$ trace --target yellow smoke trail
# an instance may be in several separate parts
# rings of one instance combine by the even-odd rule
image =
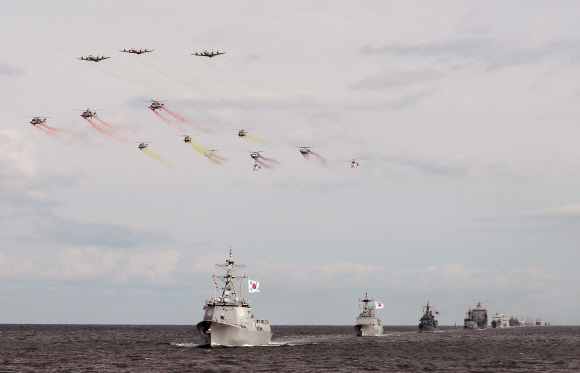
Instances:
[[[160,155],[154,152],[147,148],[143,149],[141,149],[143,152],[152,157],[161,163],[166,165],[170,167],[173,166],[167,160]]]
[[[247,134],[246,134],[245,138],[248,140],[259,143],[266,144],[268,141],[264,139],[254,136]]]

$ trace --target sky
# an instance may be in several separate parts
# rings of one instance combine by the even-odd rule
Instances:
[[[433,2],[364,2],[328,1],[307,2],[73,1],[20,1],[0,13],[0,101],[0,323],[192,324],[202,321],[204,300],[214,295],[213,275],[233,247],[234,258],[247,266],[238,272],[260,282],[261,293],[247,294],[256,317],[278,324],[353,325],[365,292],[386,306],[376,312],[385,325],[416,325],[428,300],[440,313],[440,325],[462,324],[466,311],[481,300],[490,312],[542,320],[553,325],[578,325],[580,302],[580,159],[578,155],[580,86],[580,4],[575,2],[465,1]],[[190,121],[162,120],[149,110],[147,100],[165,100],[166,109]],[[204,147],[217,150],[223,161],[216,165],[181,140],[187,134]],[[250,151],[263,151],[272,167],[253,172]],[[57,131],[45,131],[30,125],[28,116],[48,117],[46,124]],[[93,126],[74,109],[100,109]],[[210,59],[191,54],[212,49],[227,53]],[[145,48],[155,51],[140,55],[121,53],[120,49]],[[111,57],[98,63],[76,59],[91,54]],[[318,156],[301,157],[299,146],[310,146]],[[235,129],[249,129],[254,138],[238,138]],[[138,142],[149,142],[150,155],[137,149]],[[349,158],[360,159],[360,168],[351,169]]]

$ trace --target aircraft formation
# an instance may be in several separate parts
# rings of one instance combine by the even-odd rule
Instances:
[[[167,108],[164,103],[171,100],[146,100],[149,104],[148,108],[165,123],[179,126],[181,124],[193,125],[197,130],[209,133],[213,132],[211,129],[196,122],[183,117]],[[83,112],[79,115],[88,122],[99,132],[113,137],[117,135],[117,128],[98,117],[97,112],[103,109],[88,109],[74,109]],[[219,155],[217,149],[210,149],[195,142],[190,135],[181,135],[184,142],[208,159],[212,163],[218,164],[227,160]],[[279,161],[263,156],[264,150],[249,151],[253,171],[259,171],[263,168],[273,168]],[[313,146],[298,146],[299,153],[306,159],[316,161],[324,166],[328,161],[319,154],[312,150]],[[57,128],[49,127],[46,123],[48,117],[31,117],[32,119],[29,123],[51,135],[61,131]],[[267,141],[249,134],[254,129],[234,129],[239,138],[265,143]],[[147,146],[152,142],[138,142],[138,149],[157,159],[161,163],[169,164],[164,158],[150,150]],[[211,58],[225,54],[225,52],[203,50],[201,53],[197,52],[191,55]],[[78,60],[98,62],[111,58],[97,54],[97,56],[90,55],[86,57],[82,56]],[[140,55],[141,54],[153,52],[153,50],[132,48],[120,50],[120,52]],[[352,169],[358,168],[362,159],[348,158]],[[69,133],[75,133],[69,129]]]

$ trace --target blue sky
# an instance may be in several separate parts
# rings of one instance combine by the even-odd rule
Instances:
[[[4,104],[0,116],[0,313],[5,323],[92,323],[195,324],[201,317],[203,300],[213,295],[213,265],[226,259],[230,244],[249,277],[261,281],[261,293],[250,295],[256,316],[278,324],[352,324],[358,312],[357,301],[365,292],[386,304],[380,315],[385,325],[416,324],[427,299],[440,311],[441,324],[461,323],[467,309],[480,300],[493,312],[523,317],[539,317],[554,324],[576,324],[580,278],[577,271],[580,212],[578,137],[580,86],[578,5],[574,3],[480,2],[413,3],[395,2],[364,2],[354,10],[351,3],[191,2],[45,2],[22,1],[0,15],[0,29],[6,37],[0,40],[0,98]],[[152,114],[143,100],[169,99],[167,108],[214,131],[208,134],[188,125],[168,125]],[[198,143],[218,151],[228,161],[215,166],[180,140],[180,135],[191,134]],[[115,138],[99,133],[73,109],[99,110],[99,117],[116,128]],[[260,151],[279,162],[274,168],[253,172],[248,151]],[[60,130],[52,137],[31,126],[26,116],[49,116],[47,124]],[[328,161],[325,165],[302,158],[297,146],[309,146]],[[267,144],[238,139],[233,128],[249,128]],[[159,163],[136,148],[141,140],[173,166]],[[226,51],[225,55],[210,59],[190,55],[203,49]],[[154,49],[153,53],[133,56],[118,51],[132,47]],[[90,54],[112,57],[97,64],[75,59]],[[357,170],[349,169],[350,157],[366,159]]]

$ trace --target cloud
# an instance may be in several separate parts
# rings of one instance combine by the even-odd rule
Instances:
[[[427,70],[407,71],[390,71],[364,79],[356,83],[349,85],[349,89],[375,90],[398,87],[408,85],[417,82],[425,83],[427,81],[439,79],[446,75],[433,69],[425,69]]]
[[[379,54],[404,56],[415,55],[427,58],[438,58],[449,59],[453,56],[478,60],[485,65],[488,72],[509,66],[532,64],[536,63],[543,59],[559,55],[567,57],[570,63],[575,64],[580,63],[580,40],[556,40],[534,45],[530,42],[509,40],[501,41],[479,38],[469,38],[467,39],[455,39],[443,41],[432,41],[424,43],[406,44],[401,43],[379,47],[373,47],[369,45],[362,46],[360,50],[362,54],[367,55]]]
[[[24,72],[23,68],[11,66],[0,62],[0,75],[16,75],[23,74]]]

